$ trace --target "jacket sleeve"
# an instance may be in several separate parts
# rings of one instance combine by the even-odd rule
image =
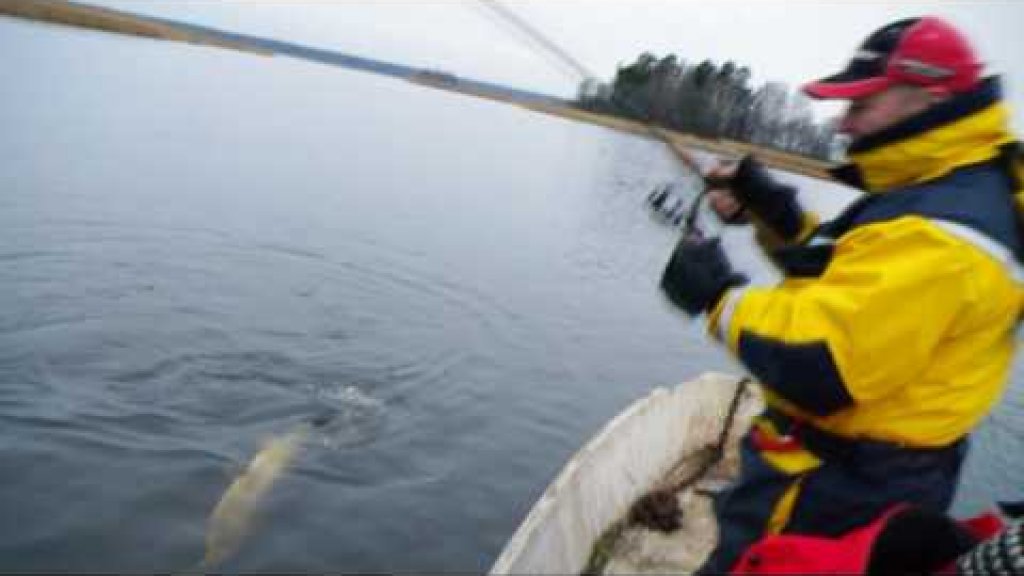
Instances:
[[[835,246],[831,262],[820,277],[807,279],[787,278],[773,288],[754,287],[729,291],[709,317],[709,327],[765,386],[800,408],[818,416],[826,416],[858,402],[885,397],[926,369],[934,350],[965,305],[975,298],[967,270],[971,259],[961,252],[964,246],[921,217],[907,217],[860,227],[843,236]]]

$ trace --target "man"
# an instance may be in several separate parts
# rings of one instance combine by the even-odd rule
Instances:
[[[741,479],[716,500],[720,542],[701,570],[707,573],[726,573],[750,544],[768,534],[797,533],[836,536],[865,525],[899,502],[944,512],[953,498],[969,433],[992,408],[1006,383],[1015,346],[1014,332],[1024,299],[1024,253],[1015,194],[1021,190],[1019,159],[997,78],[982,78],[975,53],[960,33],[938,17],[899,20],[869,35],[844,72],[804,86],[810,96],[850,100],[840,127],[852,138],[848,153],[850,163],[835,169],[834,177],[869,193],[832,221],[819,225],[816,217],[799,207],[794,189],[777,182],[752,158],[745,158],[734,171],[719,169],[710,176],[731,177],[729,190],[716,190],[711,202],[724,220],[754,222],[761,242],[785,276],[776,287],[752,287],[732,269],[717,240],[681,239],[661,281],[667,298],[691,315],[707,312],[709,328],[764,385],[768,406],[744,440]]]

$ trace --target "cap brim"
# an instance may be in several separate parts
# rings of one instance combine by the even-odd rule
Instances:
[[[853,78],[844,78],[845,74],[840,74],[803,85],[803,91],[811,97],[819,99],[855,99],[870,95],[886,88],[890,85],[890,81],[887,77]]]

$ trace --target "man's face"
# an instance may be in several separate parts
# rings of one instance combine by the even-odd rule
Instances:
[[[938,99],[936,95],[918,87],[895,85],[871,95],[850,101],[849,105],[840,122],[839,131],[850,136],[853,141],[884,129],[921,112],[927,109]]]

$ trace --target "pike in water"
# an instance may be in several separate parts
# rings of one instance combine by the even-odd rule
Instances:
[[[225,492],[209,517],[205,545],[205,556],[200,566],[204,568],[215,566],[232,556],[238,549],[251,529],[257,509],[275,482],[297,453],[298,449],[313,430],[326,424],[331,417],[323,417],[310,422],[302,423],[283,435],[270,438],[250,462],[244,472],[236,478]]]

